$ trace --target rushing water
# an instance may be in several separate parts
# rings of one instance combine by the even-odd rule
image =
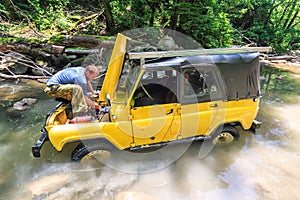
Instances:
[[[261,73],[267,79],[261,83],[264,95],[261,102],[261,107],[258,119],[263,122],[262,127],[254,134],[243,131],[239,140],[228,146],[222,147],[217,147],[204,159],[198,159],[199,143],[192,144],[190,148],[178,159],[170,165],[158,170],[150,171],[146,173],[131,173],[104,167],[93,170],[80,167],[78,163],[69,163],[69,158],[54,152],[50,146],[45,145],[46,151],[41,158],[32,158],[31,153],[31,147],[39,137],[45,115],[56,103],[42,94],[40,85],[26,85],[10,83],[0,83],[0,90],[1,102],[0,125],[0,199],[60,199],[64,200],[83,199],[170,199],[174,200],[185,199],[268,199],[296,199],[300,197],[299,187],[300,183],[300,130],[300,106],[299,77],[274,69],[270,71],[266,70]],[[38,102],[28,110],[16,113],[10,111],[13,102],[23,97],[28,97],[30,90],[39,97]],[[135,162],[121,163],[131,169],[140,167]],[[151,167],[150,163],[145,162],[143,167]],[[271,73],[271,81],[267,82]],[[165,162],[161,160],[157,163]]]

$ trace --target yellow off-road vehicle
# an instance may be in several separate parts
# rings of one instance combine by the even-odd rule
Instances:
[[[59,153],[69,144],[76,144],[71,156],[71,160],[80,160],[98,151],[114,148],[129,151],[135,151],[160,147],[170,144],[199,140],[209,140],[213,143],[230,143],[235,138],[240,136],[236,128],[238,126],[245,130],[256,128],[260,124],[255,119],[259,109],[260,88],[259,81],[259,49],[232,48],[228,49],[199,49],[175,51],[140,52],[127,52],[126,45],[128,38],[121,34],[118,34],[99,96],[95,101],[101,105],[102,109],[94,120],[83,123],[68,123],[72,116],[69,102],[62,102],[52,111],[48,114],[40,138],[32,148],[33,157],[40,157],[42,146],[48,140]]]

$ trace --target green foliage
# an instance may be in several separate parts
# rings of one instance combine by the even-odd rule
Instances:
[[[113,12],[116,23],[119,27],[119,30],[129,30],[135,28],[154,26],[166,27],[167,28],[171,27],[172,20],[171,18],[174,14],[174,10],[177,10],[179,16],[175,16],[178,21],[177,26],[177,30],[181,32],[189,35],[199,42],[205,47],[223,47],[231,45],[232,41],[231,37],[232,29],[229,19],[226,17],[226,13],[222,12],[220,13],[214,9],[216,2],[208,1],[204,3],[197,2],[191,3],[185,1],[178,3],[174,1],[163,1],[159,2],[155,1],[136,0],[128,1],[113,1],[112,4]]]
[[[210,6],[206,5],[204,9],[202,4],[197,5],[193,4],[185,4],[187,5],[182,5],[181,9],[180,22],[179,21],[181,31],[190,35],[196,40],[200,42],[203,46],[207,48],[222,47],[231,46],[232,42],[231,36],[232,28],[228,19],[225,13],[220,12],[216,12],[212,9],[214,5]],[[202,15],[198,13],[203,13]]]
[[[122,0],[118,1],[112,1],[111,6],[112,4],[112,9],[114,18],[117,25],[119,29],[123,30],[127,30],[135,28],[139,28],[147,26],[149,26],[151,15],[152,13],[150,5],[151,1],[150,0],[147,4],[146,0],[133,0],[131,1]]]
[[[4,15],[3,14],[8,16],[9,14],[5,7],[5,6],[0,3],[0,10],[1,16]],[[1,20],[2,16],[1,18],[0,16],[0,20]]]
[[[49,0],[45,1],[35,0],[28,0],[28,2],[31,6],[32,10],[30,11],[35,13],[34,15],[28,14],[30,18],[34,23],[38,31],[39,30],[44,30],[48,29],[53,30],[62,30],[68,28],[70,24],[70,20],[66,17],[64,10],[65,7],[68,6],[69,2],[68,0],[60,1],[62,0]]]
[[[187,34],[207,48],[216,47],[225,47],[233,45],[243,45],[251,43],[255,43],[259,46],[272,46],[279,53],[283,53],[293,48],[299,48],[300,44],[300,0],[224,0],[204,0],[200,1],[190,0],[163,0],[159,1],[155,0],[107,0],[103,1],[95,0],[86,1],[72,0],[13,0],[17,10],[27,16],[31,20],[21,19],[22,23],[30,23],[30,26],[37,30],[50,33],[65,30],[69,33],[86,34],[95,34],[104,33],[108,23],[118,32],[129,30],[136,28],[155,27],[169,28]],[[4,4],[0,3],[1,20],[5,20],[9,18],[8,11]],[[93,18],[80,24],[76,23],[87,16],[92,16],[95,14],[100,14]],[[9,32],[11,27],[1,24],[0,31]],[[106,7],[112,14],[109,19],[109,12],[102,12]],[[81,17],[75,19],[72,15]],[[112,18],[111,22],[106,21]]]
[[[289,50],[295,42],[295,38],[299,38],[300,34],[300,19],[299,14],[300,1],[294,0],[287,1],[283,0],[276,1],[266,0],[256,1],[258,0],[248,0],[247,4],[243,1],[236,0],[234,4],[230,3],[225,0],[223,0],[221,4],[227,9],[225,11],[228,15],[228,17],[236,30],[241,34],[241,38],[244,43],[256,43],[259,45],[264,46],[268,45],[273,47],[277,53],[283,53]]]

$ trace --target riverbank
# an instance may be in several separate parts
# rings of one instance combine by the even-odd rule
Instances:
[[[294,63],[290,62],[286,63],[282,62],[283,63],[278,62],[280,63],[273,63],[263,60],[262,62],[261,60],[262,66],[266,66],[280,69],[289,71],[290,72],[295,74],[299,74],[300,76],[300,62],[298,63]]]

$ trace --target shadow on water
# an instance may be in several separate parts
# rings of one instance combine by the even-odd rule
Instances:
[[[164,168],[146,173],[130,173],[103,166],[94,170],[83,167],[76,163],[69,162],[69,157],[56,153],[49,144],[42,152],[43,157],[38,159],[31,156],[31,147],[38,139],[45,115],[57,103],[39,93],[37,96],[40,100],[30,109],[13,116],[6,112],[8,107],[13,105],[13,101],[1,107],[0,122],[0,199],[94,199],[170,199],[174,200],[185,199],[226,199],[295,199],[300,196],[298,188],[300,184],[300,173],[298,169],[300,165],[300,148],[298,144],[300,140],[300,126],[299,122],[300,104],[300,79],[298,75],[274,68],[263,68],[261,73],[262,81],[262,91],[261,108],[257,118],[264,123],[254,134],[240,130],[241,134],[239,140],[228,146],[215,147],[211,153],[204,159],[198,159],[200,143],[196,142],[177,160]],[[145,169],[154,163],[137,163],[129,160],[121,164],[128,168],[135,168],[142,164]],[[158,160],[156,164],[161,164],[162,160]],[[0,95],[4,95],[0,89]]]
[[[272,104],[281,103],[296,103],[298,100],[299,95],[300,97],[300,80],[299,82],[300,75],[298,74],[292,74],[288,71],[284,69],[275,68],[267,67],[263,67],[261,70],[261,91],[263,96],[262,100],[266,103]]]

